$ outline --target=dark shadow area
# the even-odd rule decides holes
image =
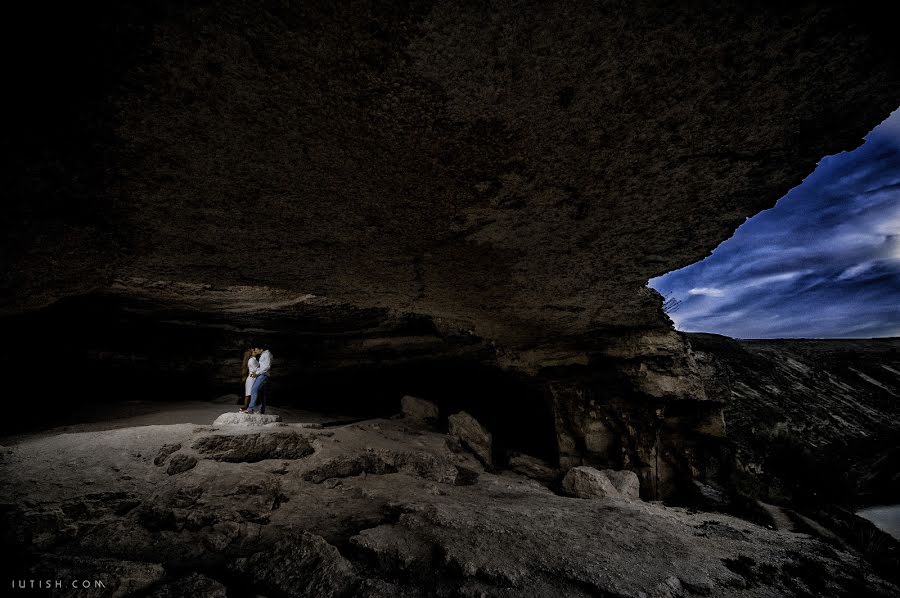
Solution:
[[[276,357],[269,392],[269,405],[316,412],[335,419],[389,417],[399,412],[401,397],[408,394],[436,402],[441,410],[443,427],[448,415],[465,409],[494,434],[500,464],[507,448],[551,460],[556,458],[552,415],[537,380],[499,369],[490,362],[494,354],[477,339],[440,335],[429,320],[414,316],[395,317],[383,311],[330,306],[248,314],[191,311],[106,295],[66,299],[38,312],[3,319],[0,323],[8,340],[3,350],[5,361],[22,376],[26,408],[18,417],[0,422],[0,436],[95,420],[104,413],[103,405],[138,404],[143,411],[156,402],[162,408],[188,402],[215,401],[233,409],[243,388],[240,377],[242,351],[249,346],[269,347]],[[231,403],[223,402],[223,395],[235,395]]]

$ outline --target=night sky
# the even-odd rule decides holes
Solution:
[[[814,172],[779,201],[776,206],[749,219],[705,260],[650,280],[650,287],[683,303],[670,314],[678,330],[712,332],[739,338],[859,338],[900,336],[900,108],[867,136],[865,142],[857,150],[823,158]]]

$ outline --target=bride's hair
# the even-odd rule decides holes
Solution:
[[[252,353],[252,349],[246,349],[243,355],[241,375],[242,375],[242,381],[246,381],[246,380],[249,375],[249,368],[248,363]]]

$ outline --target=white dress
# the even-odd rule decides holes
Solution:
[[[250,396],[253,385],[256,380],[256,378],[249,375],[248,376],[245,382],[245,396]],[[259,360],[255,357],[251,357],[248,361],[248,365],[249,373],[255,373],[259,368]]]

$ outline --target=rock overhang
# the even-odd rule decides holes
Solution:
[[[185,8],[148,8],[135,2],[101,17],[97,26],[127,50],[120,61],[82,64],[100,86],[80,90],[84,138],[64,139],[49,132],[27,143],[45,143],[41,156],[24,164],[20,203],[8,241],[5,309],[18,310],[100,287],[138,296],[159,280],[199,288],[193,308],[202,311],[290,313],[296,304],[321,302],[426,315],[438,323],[503,345],[553,353],[558,342],[576,343],[624,329],[669,327],[647,279],[703,258],[748,216],[767,207],[804,178],[823,155],[851,147],[898,103],[900,67],[879,11],[862,7],[657,6],[652,3],[550,6],[498,3],[478,11],[456,3],[414,4],[401,11],[311,5],[250,9],[235,1]],[[49,157],[61,172],[38,185],[29,179]],[[155,288],[156,298],[178,300],[169,288]],[[54,209],[62,197],[78,208]]]

